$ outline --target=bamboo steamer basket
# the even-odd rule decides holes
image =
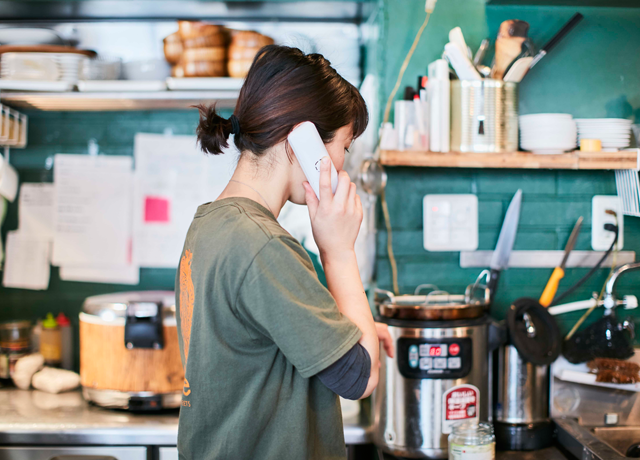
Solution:
[[[83,394],[86,399],[100,406],[134,410],[153,410],[180,407],[184,381],[184,373],[180,354],[175,313],[175,294],[170,291],[142,291],[102,295],[90,297],[85,300],[80,318],[80,372]]]

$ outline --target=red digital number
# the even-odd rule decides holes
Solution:
[[[440,347],[431,347],[430,350],[430,356],[440,356],[442,351]]]

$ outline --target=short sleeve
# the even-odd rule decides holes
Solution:
[[[361,336],[361,331],[346,317],[342,315],[329,291],[321,284],[305,251],[297,241],[284,237],[270,239],[255,257],[248,269],[239,291],[236,306],[237,311],[260,332],[270,338],[303,377],[308,378],[325,369],[339,359],[357,343]]]

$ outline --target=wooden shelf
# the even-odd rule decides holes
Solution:
[[[526,152],[492,153],[474,153],[452,152],[445,153],[407,150],[405,151],[383,150],[380,157],[382,164],[388,166],[437,167],[462,168],[493,168],[516,169],[566,169],[599,170],[636,169],[638,165],[638,150],[613,152],[583,152],[577,151],[560,155],[538,155]]]
[[[58,93],[22,92],[13,92],[5,91],[0,94],[0,101],[15,108],[48,111],[108,111],[153,110],[188,109],[195,104],[216,102],[219,108],[234,108],[239,92],[237,90],[199,91],[167,91],[135,92],[62,92]]]

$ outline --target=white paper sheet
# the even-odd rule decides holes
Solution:
[[[124,156],[98,156],[57,154],[55,158],[54,178],[55,192],[53,266],[125,267],[131,265],[131,208],[132,186],[132,158]]]
[[[197,147],[195,136],[171,136],[148,134],[137,134],[135,138],[135,178],[133,211],[134,215],[134,259],[141,267],[173,268],[177,267],[187,232],[198,206],[204,203],[215,200],[231,178],[237,161],[237,150],[231,148],[225,154],[217,156],[207,156]]]
[[[4,287],[19,288],[37,290],[45,290],[48,288],[50,276],[50,251],[51,245],[50,241],[44,240],[37,236],[25,234],[19,231],[8,232],[6,243],[6,258],[4,266],[3,283]]]
[[[139,267],[131,265],[130,266],[114,267],[60,267],[60,278],[65,281],[95,282],[100,283],[108,283],[134,285],[139,284]]]
[[[19,222],[19,228],[22,233],[40,237],[41,239],[52,241],[54,233],[53,215],[54,207],[54,184],[50,183],[23,183],[20,188],[18,212]]]

